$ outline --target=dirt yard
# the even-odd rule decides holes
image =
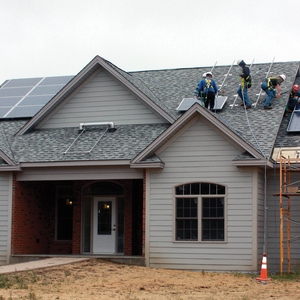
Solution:
[[[205,299],[210,300],[231,299],[240,300],[267,299],[284,299],[293,300],[300,299],[300,277],[283,281],[274,279],[265,283],[256,280],[257,276],[234,273],[228,274],[166,270],[124,265],[111,263],[96,259],[88,261],[43,269],[16,273],[7,275],[0,275],[0,300],[25,299],[35,300],[40,299],[74,300],[79,299],[91,300],[96,299],[125,299],[129,300],[146,299],[170,299],[174,300],[185,299]]]

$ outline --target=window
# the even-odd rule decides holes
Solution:
[[[56,210],[56,240],[72,240],[73,216],[73,191],[71,187],[59,187],[58,189],[57,187]]]
[[[225,186],[211,183],[191,183],[176,187],[176,202],[175,200],[176,207],[175,211],[176,217],[175,224],[176,222],[176,241],[225,241],[225,195],[226,191]]]

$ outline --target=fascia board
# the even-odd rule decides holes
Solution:
[[[8,166],[0,166],[0,172],[15,171],[21,171],[21,170],[20,166],[16,165],[12,166],[10,165]]]
[[[133,168],[138,169],[140,168],[145,169],[143,168],[152,169],[156,168],[154,169],[160,168],[158,169],[163,169],[165,165],[165,163],[159,162],[152,163],[148,162],[139,162],[141,163],[131,164],[130,167]]]
[[[221,132],[230,138],[234,142],[249,153],[255,158],[262,160],[265,158],[262,155],[243,140],[237,135],[228,128],[217,119],[212,116],[210,112],[196,103],[184,114],[177,120],[165,131],[152,143],[146,148],[138,155],[132,160],[132,164],[139,163],[146,157],[150,154],[153,153],[165,143],[168,138],[174,131],[178,131],[181,128],[186,124],[198,113],[202,116],[212,125],[220,132]]]
[[[32,163],[28,162],[20,163],[20,167],[23,168],[30,168],[51,167],[76,167],[80,166],[84,167],[93,166],[130,166],[130,160],[105,160],[103,161],[72,161],[52,162],[34,162]]]
[[[272,168],[274,167],[273,163],[268,160],[267,159],[267,163],[265,160],[258,159],[256,160],[237,160],[233,161],[233,165],[239,167],[253,167],[251,166],[261,167],[268,166],[266,167]]]

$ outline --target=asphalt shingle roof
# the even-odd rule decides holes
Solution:
[[[10,151],[14,154],[14,157],[17,162],[48,162],[63,161],[86,160],[92,161],[95,160],[130,160],[138,154],[147,146],[169,126],[169,124],[151,124],[147,125],[118,125],[116,131],[104,133],[106,126],[88,127],[84,133],[76,140],[80,133],[77,128],[41,129],[35,130],[20,136],[15,137],[10,147]],[[6,126],[14,125],[15,122],[6,122]],[[11,127],[10,131],[13,131]]]
[[[76,142],[72,145],[78,135],[78,128],[40,129],[35,129],[25,134],[14,136],[29,120],[1,120],[0,125],[0,149],[15,162],[39,162],[99,160],[131,160],[168,128],[171,124],[120,125],[115,132],[107,132],[102,135],[104,127],[89,127]],[[230,66],[216,66],[213,70],[214,78],[219,86],[223,83],[224,96],[229,97],[222,111],[212,113],[214,117],[219,119],[222,123],[265,156],[270,157],[274,145],[292,146],[300,140],[286,134],[287,119],[285,117],[281,124],[290,89],[295,81],[299,68],[299,62],[287,62],[283,63],[274,63],[268,76],[277,76],[283,73],[288,77],[281,87],[283,93],[282,99],[272,99],[273,110],[263,110],[264,92],[260,97],[257,106],[247,111],[240,106],[241,100],[236,98],[236,93],[239,83],[240,68],[234,64],[228,74]],[[204,72],[211,71],[212,67],[186,68],[132,72],[128,73],[107,62],[118,72],[129,81],[175,120],[184,114],[175,110],[183,98],[193,98],[194,91]],[[271,63],[266,64],[254,64],[251,68],[253,83],[249,93],[252,104],[257,101],[260,90],[260,84],[266,77]],[[160,161],[158,157],[153,157],[146,160],[156,162]],[[87,153],[92,148],[91,152]]]

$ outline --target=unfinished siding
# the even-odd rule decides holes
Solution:
[[[267,254],[268,262],[268,269],[273,272],[280,272],[280,201],[278,196],[273,196],[274,193],[278,193],[280,185],[279,176],[279,170],[273,170],[268,176],[267,194],[268,206],[268,250]],[[291,261],[291,271],[299,271],[300,261],[299,255],[300,249],[300,195],[298,196],[291,197],[291,206],[290,210],[291,216],[291,228],[290,232],[292,241],[290,247]],[[284,259],[283,270],[287,272],[287,267],[286,260],[287,262],[286,242],[287,238],[286,223],[284,225],[284,236],[285,244]],[[294,173],[291,177],[291,182],[296,182],[295,186],[300,186],[299,182],[300,180],[300,173]],[[287,208],[286,200],[283,196],[283,207]]]
[[[9,263],[8,256],[9,258],[10,252],[11,230],[11,204],[12,182],[12,176],[7,173],[0,173],[0,217],[1,215],[0,222],[0,265],[4,265]]]
[[[131,94],[122,86],[108,75],[106,71],[101,71],[93,78],[79,91],[58,111],[48,121],[43,124],[42,128],[53,128],[76,127],[81,123],[94,122],[113,122],[117,125],[124,124],[145,124],[162,123],[164,122]]]
[[[148,221],[149,231],[149,266],[175,269],[241,271],[253,271],[252,250],[252,226],[257,226],[253,224],[252,209],[253,190],[252,192],[253,176],[252,171],[241,171],[233,165],[232,161],[239,151],[213,129],[199,119],[159,155],[166,166],[161,173],[155,172],[151,173],[150,196]],[[211,182],[227,186],[227,204],[225,208],[225,242],[182,242],[174,241],[174,221],[175,215],[174,186],[190,182]]]

